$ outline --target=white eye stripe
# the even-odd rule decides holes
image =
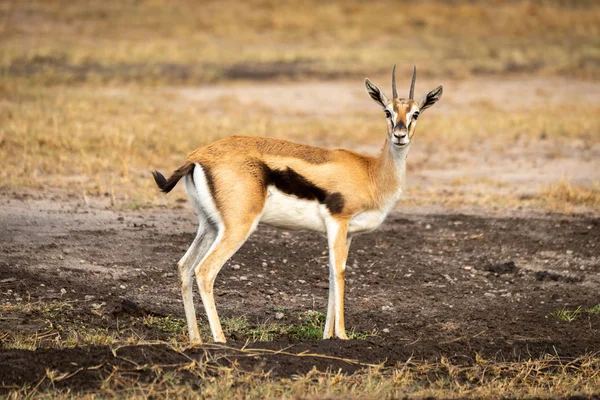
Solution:
[[[386,117],[390,119],[393,122],[397,120],[397,114],[394,110],[389,108],[385,108],[384,111],[386,113]],[[388,117],[387,113],[388,114],[389,112],[389,117]]]

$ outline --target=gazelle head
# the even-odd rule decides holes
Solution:
[[[392,85],[393,97],[391,102],[380,89],[367,78],[365,80],[365,84],[367,92],[374,101],[381,106],[385,114],[387,124],[388,136],[395,148],[402,148],[409,145],[415,132],[416,124],[421,112],[435,104],[441,98],[443,91],[443,87],[441,85],[427,94],[418,102],[414,100],[414,91],[416,76],[416,67],[414,68],[411,86],[408,98],[399,98],[396,90],[395,73],[396,66],[394,65],[392,76]]]

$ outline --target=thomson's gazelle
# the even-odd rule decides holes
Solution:
[[[368,79],[364,79],[368,94],[384,110],[388,133],[379,157],[364,156],[344,149],[331,150],[272,139],[236,136],[228,137],[196,150],[189,155],[186,162],[167,179],[157,171],[153,173],[156,183],[163,192],[169,192],[183,176],[189,198],[199,217],[199,230],[193,242],[178,264],[181,281],[181,287],[190,340],[200,342],[192,294],[193,282],[195,276],[215,342],[225,342],[213,295],[213,285],[217,275],[224,264],[242,245],[260,222],[288,229],[305,229],[327,233],[329,248],[329,296],[324,338],[347,339],[344,323],[344,270],[350,244],[354,234],[373,230],[380,225],[400,196],[405,176],[406,158],[420,113],[438,101],[442,94],[442,86],[437,87],[419,101],[414,101],[415,69],[408,98],[398,98],[393,67],[392,80],[393,97],[391,101]]]

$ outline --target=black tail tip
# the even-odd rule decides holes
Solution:
[[[157,185],[160,189],[161,191],[166,193],[170,191],[168,187],[168,183],[166,179],[159,171],[155,170],[151,172],[155,181]]]

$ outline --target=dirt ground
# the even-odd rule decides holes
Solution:
[[[246,336],[228,337],[230,348],[212,346],[176,351],[166,343],[114,348],[107,346],[41,349],[36,351],[13,349],[0,351],[0,391],[43,381],[47,369],[67,374],[70,378],[54,382],[55,387],[83,390],[97,388],[116,366],[131,368],[131,373],[143,381],[152,381],[153,371],[134,367],[148,361],[166,367],[186,360],[210,356],[219,365],[239,364],[244,370],[271,370],[273,376],[287,377],[313,369],[351,372],[365,364],[394,365],[409,358],[433,360],[446,357],[461,363],[471,363],[477,355],[502,360],[522,360],[547,354],[573,357],[600,350],[600,315],[584,313],[570,324],[551,315],[557,310],[593,307],[599,303],[600,273],[600,218],[593,216],[569,216],[534,212],[491,214],[475,209],[459,214],[450,210],[405,208],[400,205],[377,231],[357,237],[352,244],[346,275],[346,327],[362,332],[372,332],[376,335],[354,340],[295,340],[283,335],[270,342],[246,343]],[[54,318],[77,320],[87,329],[121,331],[127,327],[145,341],[166,340],[164,332],[138,323],[144,316],[184,316],[175,264],[195,237],[195,217],[187,203],[176,209],[157,208],[138,211],[114,211],[108,201],[21,191],[2,195],[0,222],[0,305],[9,311],[14,304],[68,302],[71,307]],[[309,310],[326,311],[328,281],[326,243],[322,235],[306,232],[290,232],[261,227],[223,268],[215,284],[216,300],[221,318],[245,316],[251,326],[273,321],[283,324],[297,323],[298,314]],[[23,312],[11,311],[0,316],[0,341],[19,334],[52,333],[53,319],[36,311]],[[314,353],[315,357],[239,351],[244,347]],[[201,323],[206,323],[199,295],[194,296]],[[358,362],[327,359],[324,354]],[[285,315],[279,321],[274,318],[279,311]]]

